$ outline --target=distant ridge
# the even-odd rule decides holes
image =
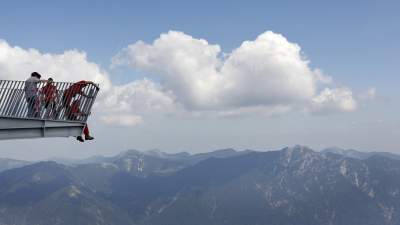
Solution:
[[[330,153],[333,154],[337,154],[346,157],[358,159],[362,159],[360,160],[371,158],[369,157],[377,155],[387,157],[393,159],[400,160],[400,155],[394,154],[395,153],[383,152],[376,152],[378,151],[368,152],[359,151],[352,149],[344,149],[337,147],[329,147],[331,148],[327,148],[321,151],[322,154],[326,154]]]

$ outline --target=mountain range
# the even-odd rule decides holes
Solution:
[[[248,150],[240,151],[229,149],[194,155],[186,153],[169,154],[156,150],[144,152],[129,150],[112,157],[94,157],[83,160],[64,160],[29,163],[4,167],[6,161],[0,161],[0,168],[5,168],[0,174],[0,225],[16,224],[20,225],[37,224],[98,224],[177,225],[181,224],[238,225],[252,224],[301,225],[400,225],[400,162],[395,154],[355,154],[331,148],[318,152],[303,146],[294,146],[275,151],[261,152]]]

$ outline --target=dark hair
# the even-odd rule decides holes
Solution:
[[[53,78],[49,77],[51,78],[48,78],[48,81],[53,81]]]
[[[38,72],[35,72],[31,73],[32,78],[33,77],[37,77],[39,80],[41,77],[41,76]]]

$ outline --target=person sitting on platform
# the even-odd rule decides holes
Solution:
[[[88,114],[82,112],[80,108],[80,103],[81,105],[80,99],[74,100],[70,107],[70,112],[68,116],[68,119],[71,120],[82,120],[82,117],[88,116]],[[91,136],[90,135],[89,129],[87,124],[86,122],[84,129],[83,128],[83,133],[85,137],[85,140],[92,140],[95,138]],[[78,141],[83,142],[85,141],[81,135],[76,137]]]
[[[75,96],[80,95],[84,97],[91,98],[95,97],[94,96],[90,96],[86,94],[85,93],[83,90],[87,85],[92,85],[97,89],[99,89],[99,87],[94,83],[90,81],[85,81],[83,80],[75,83],[65,90],[62,99],[62,101],[60,109],[59,109],[57,114],[60,113],[63,108],[65,109],[65,111],[64,115],[68,116],[69,115],[70,107],[72,100]]]

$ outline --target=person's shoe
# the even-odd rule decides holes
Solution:
[[[87,136],[86,135],[85,140],[93,140],[95,138],[91,136]]]
[[[84,138],[83,140],[82,136],[77,136],[77,138],[76,139],[81,142],[84,142]]]

